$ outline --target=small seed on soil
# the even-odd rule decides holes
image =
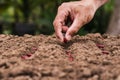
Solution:
[[[21,56],[22,59],[26,59],[27,57],[24,55]]]
[[[71,53],[69,52],[71,51],[66,51],[66,53],[70,61],[73,61],[74,59]]]
[[[31,52],[30,54],[26,54],[27,57],[31,57],[32,56]]]
[[[64,43],[67,43],[68,42],[66,38],[64,38]]]
[[[109,52],[107,51],[102,51],[103,54],[109,54]]]
[[[21,56],[22,59],[27,59],[32,56],[31,52],[30,54],[26,54]]]
[[[69,57],[69,61],[73,61],[75,59],[73,57]]]
[[[104,45],[100,44],[96,44],[97,47],[100,48],[104,48]]]
[[[67,50],[65,51],[67,55],[70,51],[68,50]]]
[[[37,49],[38,48],[34,47],[31,49],[36,51]]]

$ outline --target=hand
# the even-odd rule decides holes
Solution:
[[[58,10],[57,15],[53,23],[55,31],[55,32],[57,36],[60,40],[62,43],[64,40],[63,41],[64,37],[69,41],[70,39],[71,41],[72,36],[76,33],[77,33],[80,28],[87,23],[90,22],[93,17],[95,13],[97,8],[95,6],[94,0],[84,0],[80,1],[70,2],[64,3],[60,6],[59,6]],[[73,23],[69,26],[68,26],[65,24],[67,19],[68,19],[69,16],[71,20],[71,23]],[[62,32],[65,32],[65,36],[64,36]]]

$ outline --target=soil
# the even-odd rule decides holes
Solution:
[[[71,41],[67,43],[63,43],[59,42],[55,35],[50,36],[40,35],[33,36],[29,35],[25,35],[21,37],[19,36],[7,35],[1,34],[0,37],[0,80],[120,80],[120,34],[119,36],[115,36],[107,35],[108,34],[101,35],[98,33],[94,34],[88,34],[85,36],[77,36],[79,35],[74,36],[72,40]]]

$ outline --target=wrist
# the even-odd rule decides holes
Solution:
[[[97,8],[98,10],[98,5],[96,5],[96,1],[98,0],[80,0],[81,2],[87,6],[89,6],[89,8],[93,9],[93,12],[96,12]]]
[[[100,7],[108,1],[109,0],[93,0],[94,3],[96,8],[98,9]]]
[[[81,0],[79,1],[83,1],[89,4],[92,4],[94,6],[95,10],[96,10],[108,1],[109,0]]]

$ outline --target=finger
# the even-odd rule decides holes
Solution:
[[[62,32],[65,33],[67,32],[68,28],[68,26],[62,26]]]
[[[54,25],[55,32],[58,39],[62,42],[64,37],[62,34],[62,26],[61,28],[62,24],[60,23],[56,25]]]
[[[64,27],[65,23],[65,19],[67,18],[68,14],[68,12],[64,10],[63,11],[59,11],[61,10],[59,9],[56,17],[53,23],[56,34],[58,38],[59,38],[62,43],[63,41],[64,35],[63,37],[62,31],[66,31],[66,27]]]
[[[64,8],[60,8],[62,7],[58,8],[58,11],[56,17],[54,21],[54,26],[56,26],[59,22],[63,27],[65,25],[65,21],[67,18],[69,14],[69,10]]]
[[[70,27],[67,31],[65,36],[68,41],[71,40],[72,36],[79,31],[79,29],[83,26],[84,22],[82,19],[82,17],[76,16],[75,19]]]

